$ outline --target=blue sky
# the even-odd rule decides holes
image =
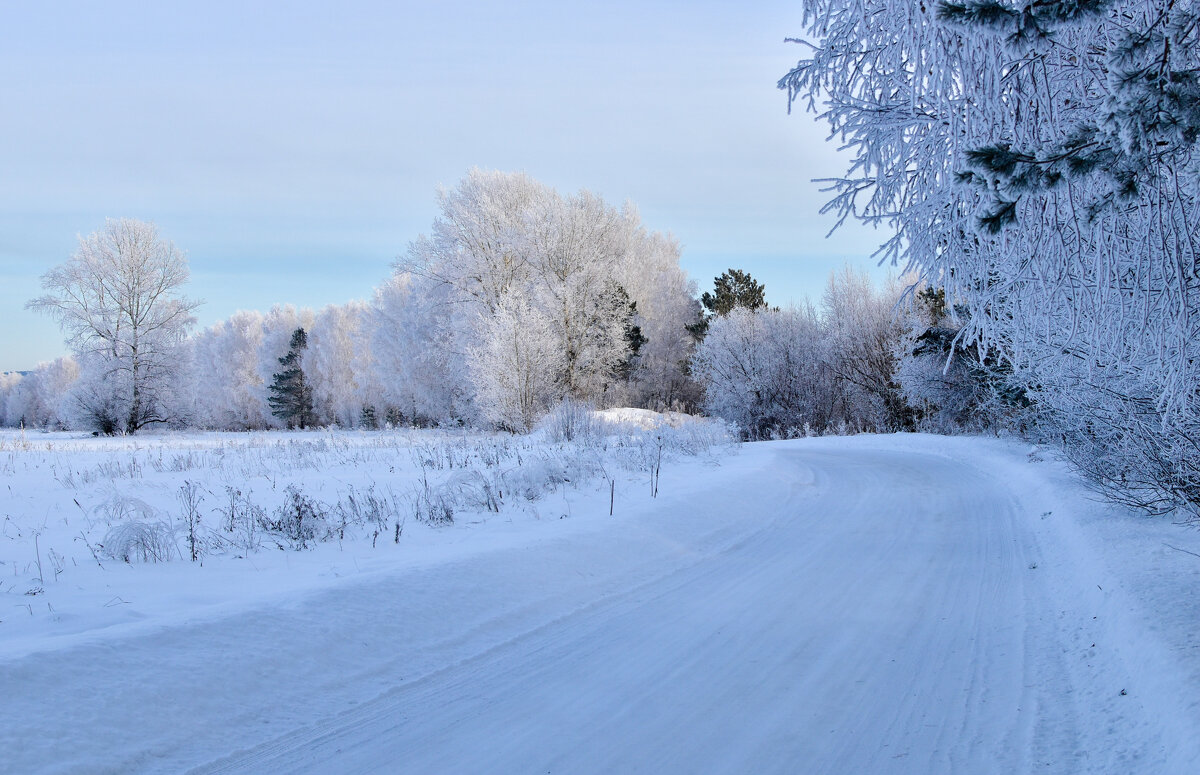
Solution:
[[[204,299],[199,322],[207,326],[241,308],[265,309],[277,302],[317,307],[365,297],[390,273],[389,265],[434,219],[436,186],[453,186],[471,166],[527,173],[566,192],[588,187],[613,202],[634,201],[648,227],[674,233],[683,245],[684,266],[704,289],[726,267],[742,267],[766,284],[768,299],[777,305],[818,293],[829,271],[848,261],[875,270],[867,256],[886,235],[854,225],[825,240],[832,219],[817,212],[824,197],[811,179],[833,175],[843,166],[823,127],[802,111],[787,116],[785,95],[774,86],[802,52],[782,39],[801,33],[801,2],[741,4],[710,2],[505,3],[226,3],[9,3],[0,28],[0,255],[0,370],[26,368],[66,352],[55,324],[22,308],[39,291],[38,276],[73,252],[77,235],[93,232],[111,215],[153,220],[188,255],[193,276],[187,294]]]

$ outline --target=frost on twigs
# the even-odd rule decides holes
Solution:
[[[988,355],[1026,411],[1018,424],[1036,438],[1061,445],[1082,473],[1113,498],[1157,512],[1183,507],[1200,514],[1200,248],[1200,6],[1195,0],[1049,0],[1032,4],[991,0],[938,3],[901,0],[811,0],[804,5],[809,49],[778,85],[821,114],[852,155],[848,169],[830,187],[829,213],[885,227],[893,234],[877,255],[909,268],[967,310],[957,343]]]
[[[128,563],[143,562],[165,562],[170,560],[172,552],[175,548],[174,531],[168,523],[160,521],[148,522],[133,520],[114,525],[106,532],[100,545],[103,553],[110,558]]]
[[[277,507],[270,518],[264,518],[262,525],[263,529],[275,538],[279,548],[306,549],[316,541],[324,538],[326,533],[325,514],[314,499],[304,493],[298,485],[290,485],[286,488],[284,503]]]

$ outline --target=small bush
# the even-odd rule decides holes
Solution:
[[[548,414],[543,419],[539,425],[549,441],[557,443],[584,441],[593,439],[602,434],[602,425],[596,416],[594,406],[589,403],[566,397]]]
[[[302,550],[317,540],[324,527],[324,514],[319,510],[315,501],[306,495],[295,485],[289,485],[285,492],[286,499],[284,504],[275,510],[273,518],[266,519],[261,526],[267,532],[287,541],[293,549]]]
[[[479,471],[473,469],[457,472],[451,476],[442,489],[443,496],[467,509],[500,512],[500,490],[493,481]]]
[[[436,526],[448,525],[453,523],[454,509],[452,501],[442,492],[433,490],[427,487],[416,488],[412,498],[413,516],[417,521]]]
[[[102,553],[113,559],[128,563],[141,562],[165,562],[171,559],[171,551],[174,546],[174,532],[168,524],[162,521],[146,522],[135,520],[114,525],[106,533],[100,545]]]

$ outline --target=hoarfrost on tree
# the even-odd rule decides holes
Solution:
[[[878,255],[915,269],[925,281],[966,304],[970,315],[957,340],[1005,359],[1015,385],[1032,400],[1039,432],[1058,440],[1086,474],[1116,497],[1155,510],[1200,504],[1200,167],[1194,146],[1200,134],[1200,7],[1195,0],[1102,0],[1025,3],[986,1],[811,0],[805,4],[806,56],[778,85],[824,118],[852,156],[844,177],[827,182],[833,196],[825,211],[887,227],[894,232]]]

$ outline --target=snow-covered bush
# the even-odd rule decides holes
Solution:
[[[566,397],[544,417],[539,426],[549,441],[559,443],[591,440],[602,433],[602,424],[596,413],[595,406],[589,403]]]
[[[291,548],[297,550],[305,549],[315,542],[324,539],[327,535],[327,527],[325,513],[314,499],[304,493],[298,485],[289,485],[285,491],[285,502],[276,508],[270,517],[265,519],[260,526],[263,530],[275,538],[280,548]]]
[[[344,538],[346,527],[353,525],[363,525],[371,528],[375,536],[386,531],[389,525],[399,518],[401,509],[396,495],[389,490],[385,492],[378,491],[373,484],[365,488],[357,489],[352,486],[338,499],[333,509],[337,516],[337,522],[339,529],[339,539]]]
[[[430,488],[428,485],[414,488],[410,498],[413,516],[416,521],[434,526],[440,526],[452,524],[454,520],[454,506],[451,498],[439,488]]]
[[[713,321],[704,340],[698,347],[692,361],[692,374],[704,389],[703,409],[709,414],[734,424],[749,439],[769,438],[774,432],[790,435],[807,424],[822,431],[832,423],[841,407],[834,391],[834,379],[828,365],[827,343],[818,317],[812,307],[794,307],[786,309],[750,310],[739,308]]]
[[[169,523],[162,521],[149,522],[136,520],[117,523],[108,529],[100,543],[101,552],[110,558],[128,563],[141,562],[165,562],[170,560],[172,552],[176,550],[175,531]]]
[[[502,492],[488,475],[480,470],[471,469],[454,472],[439,490],[446,501],[474,511],[499,512]]]
[[[692,357],[692,374],[704,391],[702,406],[707,413],[737,425],[746,439],[761,439],[864,430],[889,431],[911,428],[914,417],[896,381],[897,349],[905,330],[900,314],[901,285],[893,279],[878,290],[867,275],[847,267],[830,275],[819,312],[810,304],[785,308],[747,308],[738,306],[709,320],[707,334]]]

